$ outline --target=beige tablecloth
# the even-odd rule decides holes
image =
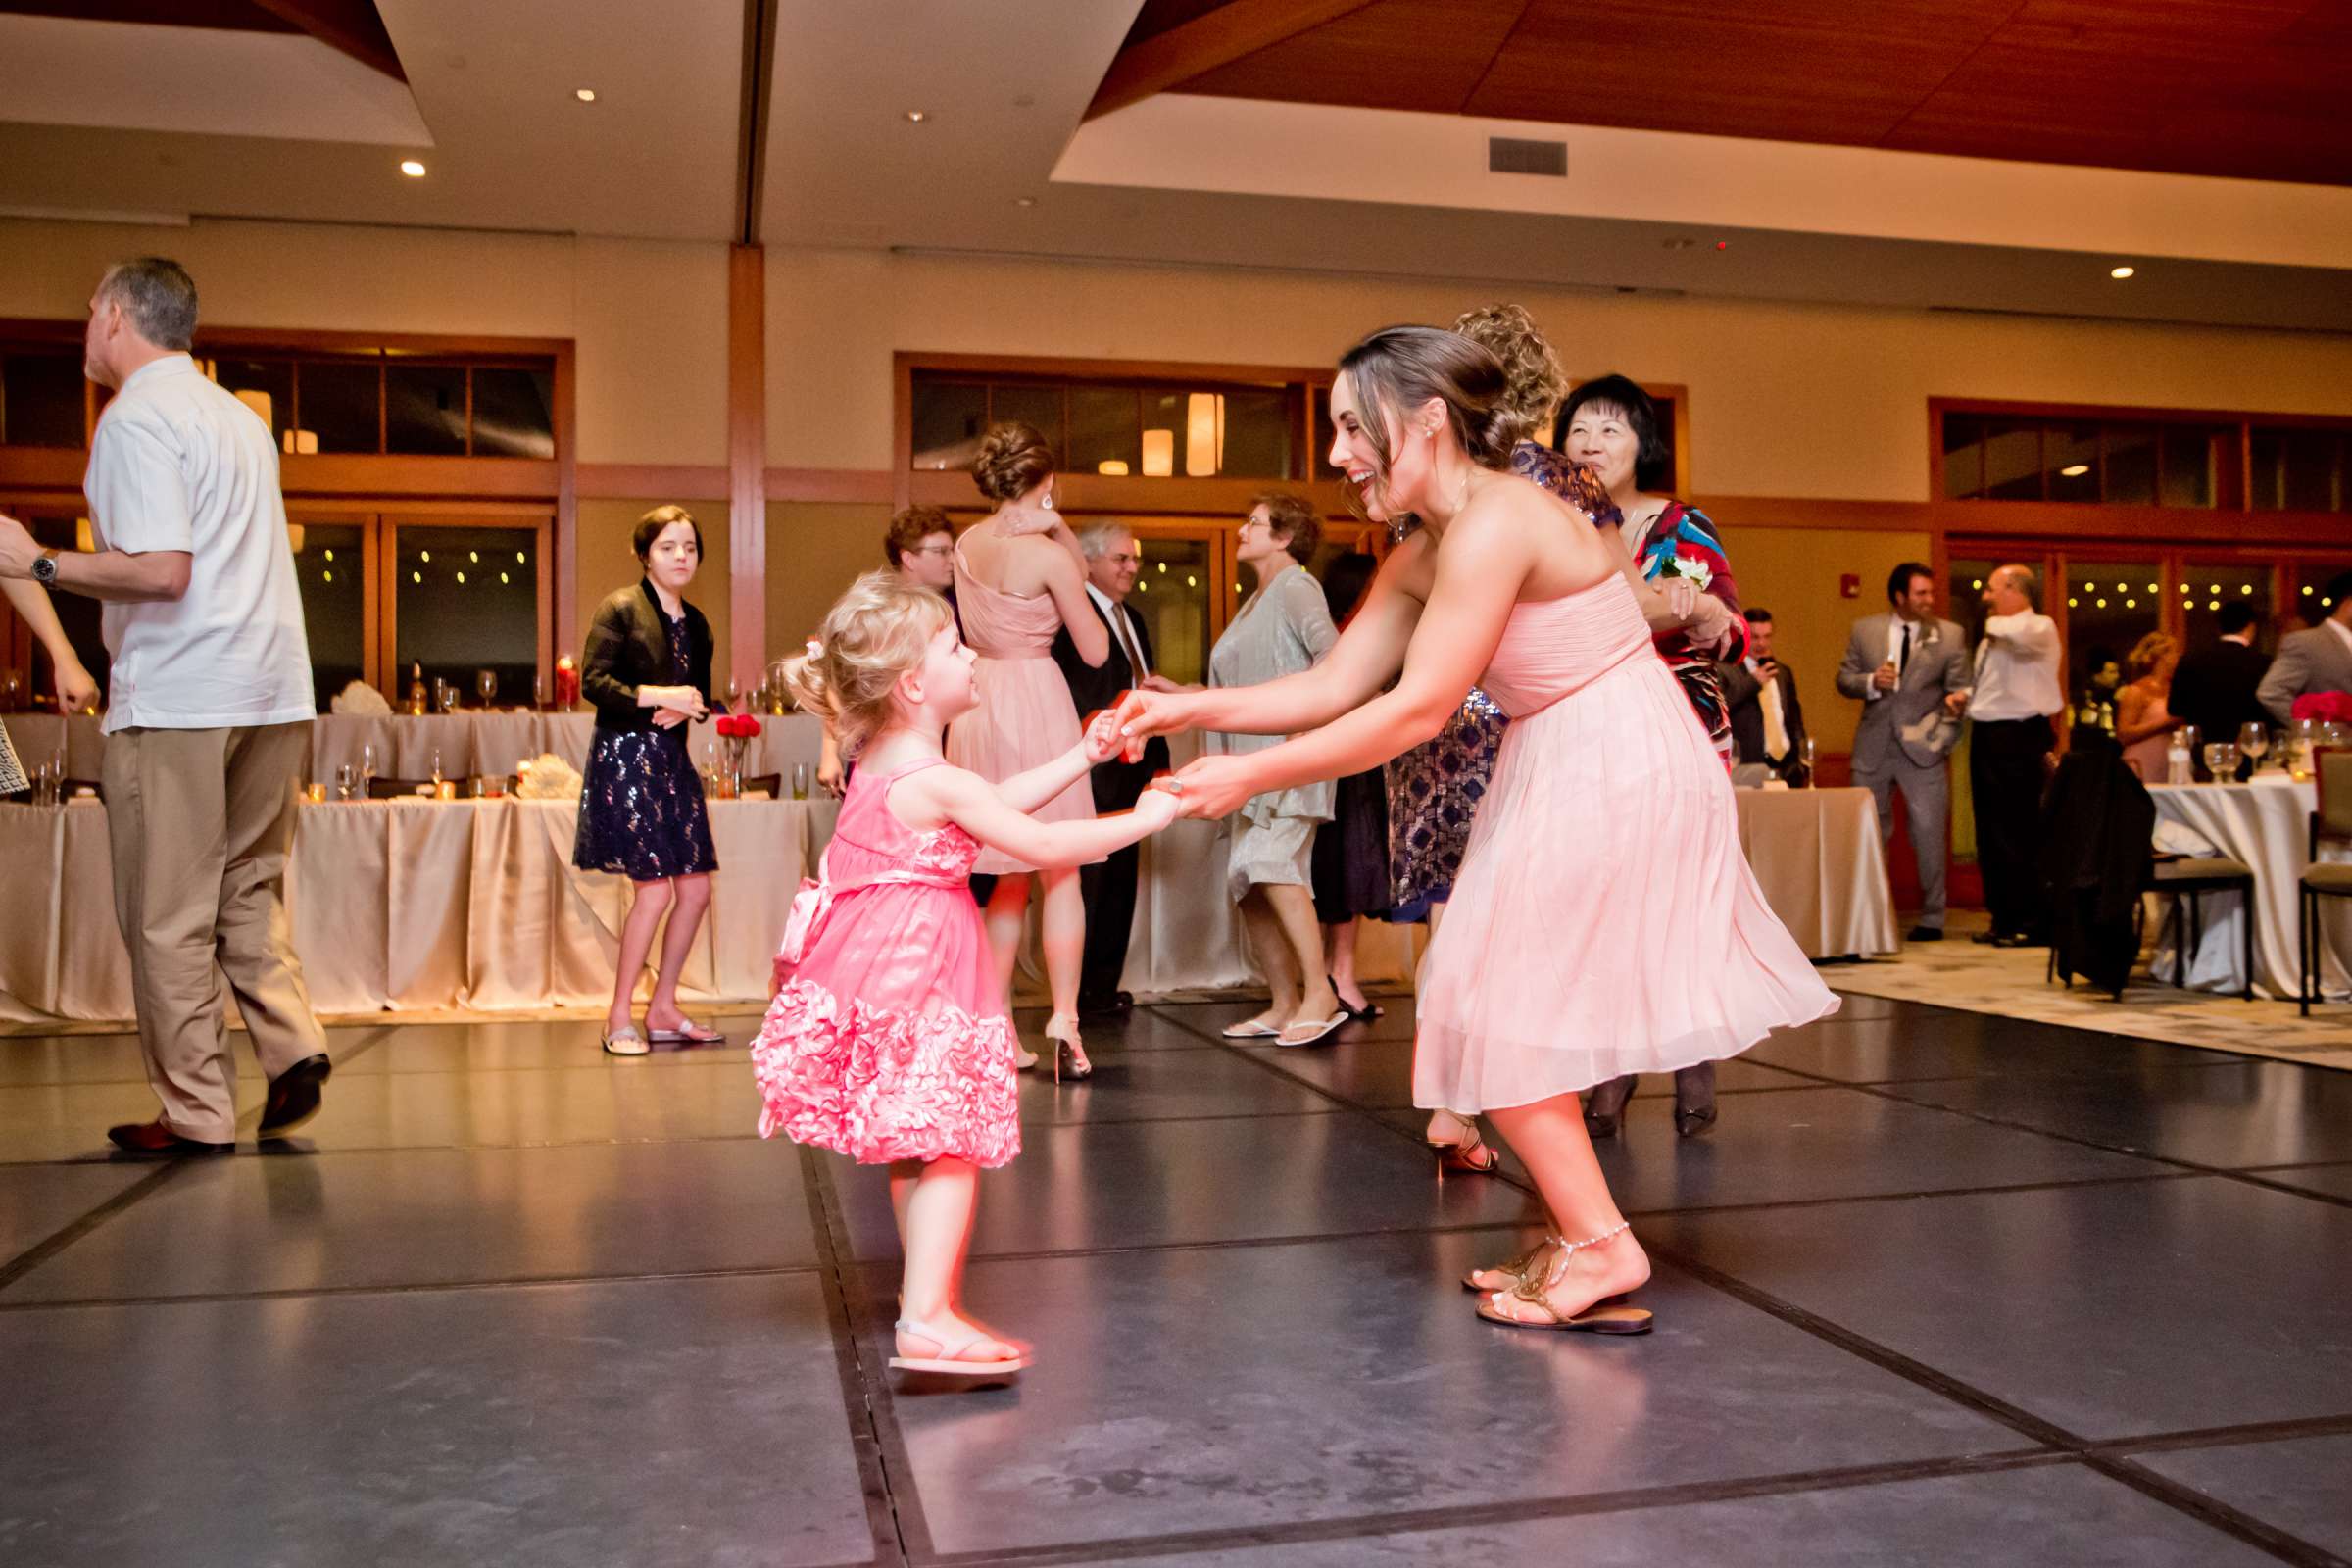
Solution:
[[[568,863],[576,814],[574,802],[400,801],[305,806],[300,812],[285,889],[294,941],[317,1010],[331,1015],[469,1008],[491,1011],[600,1004],[608,997],[629,890],[621,877],[576,871]],[[127,958],[113,918],[105,808],[84,800],[52,808],[0,805],[0,875],[50,894],[0,925],[0,1018],[121,1021],[132,1013]],[[681,982],[685,994],[697,1001],[751,1001],[765,996],[771,959],[797,887],[829,837],[837,807],[829,801],[712,802],[711,828],[719,862],[710,910]]]
[[[551,751],[578,768],[584,765],[595,725],[592,711],[470,710],[446,714],[368,716],[328,713],[314,720],[311,779],[332,785],[340,765],[361,769],[367,747],[373,746],[377,776],[421,779],[432,776],[437,759],[443,777],[512,774],[523,762]],[[72,779],[99,780],[104,742],[99,716],[26,712],[0,717],[28,771],[62,753]],[[821,745],[822,727],[810,714],[762,715],[762,733],[746,748],[746,774],[781,773],[788,794],[792,765],[805,762],[813,778]],[[708,724],[694,728],[691,739],[698,767],[705,761],[715,739]]]
[[[2309,818],[2317,807],[2317,784],[2271,770],[2244,784],[2148,785],[2166,847],[2189,851],[2199,839],[2217,854],[2245,862],[2255,872],[2254,990],[2269,998],[2293,998],[2298,982],[2296,902],[2300,876],[2309,863]],[[2244,899],[2236,893],[2204,894],[2200,906],[2200,945],[2190,961],[2186,984],[2192,989],[2239,992]],[[2321,983],[2324,994],[2340,997],[2352,990],[2352,979],[2341,957],[2352,938],[2352,910],[2333,899],[2322,901]],[[2151,972],[2169,982],[2173,973],[2169,935]],[[2163,830],[2166,823],[2186,829],[2194,838],[2173,841]]]
[[[1874,956],[1899,950],[1894,909],[1872,796],[1866,789],[1736,790],[1741,845],[1768,902],[1806,954],[1815,959]]]

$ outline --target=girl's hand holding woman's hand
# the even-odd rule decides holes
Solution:
[[[1191,818],[1221,818],[1237,811],[1258,790],[1250,776],[1250,763],[1245,757],[1211,756],[1195,760],[1174,776],[1154,780],[1152,789],[1177,796],[1180,815]]]
[[[1132,810],[1134,815],[1147,824],[1150,832],[1157,833],[1180,816],[1180,800],[1178,796],[1164,789],[1151,788],[1144,791]]]
[[[1096,713],[1088,724],[1080,742],[1089,766],[1102,764],[1128,749],[1126,739],[1121,735],[1116,709],[1106,709]]]

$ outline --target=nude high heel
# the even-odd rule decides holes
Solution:
[[[1054,1081],[1057,1085],[1065,1074],[1074,1081],[1084,1080],[1092,1075],[1094,1068],[1084,1050],[1076,1019],[1070,1015],[1058,1014],[1050,1018],[1043,1031],[1046,1038],[1054,1044]]]

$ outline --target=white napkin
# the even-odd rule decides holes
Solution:
[[[556,800],[578,799],[583,783],[582,776],[562,758],[548,752],[525,763],[518,770],[518,782],[514,793],[519,799]]]
[[[330,709],[332,713],[359,716],[390,716],[392,710],[384,697],[363,681],[355,679],[331,700]]]

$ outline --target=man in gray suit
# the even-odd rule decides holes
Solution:
[[[1956,623],[1934,616],[1936,575],[1925,564],[1905,563],[1894,569],[1886,585],[1890,611],[1855,621],[1835,682],[1839,693],[1865,702],[1851,755],[1853,782],[1873,792],[1884,841],[1892,839],[1894,791],[1902,793],[1922,895],[1922,909],[1909,941],[1941,941],[1946,911],[1947,826],[1949,815],[1948,755],[1959,735],[1957,714],[1972,681],[1966,635]]]
[[[2259,704],[2281,725],[2292,723],[2292,702],[2302,694],[2320,692],[2352,692],[2352,572],[2344,572],[2328,582],[2324,595],[2333,603],[2328,618],[2316,626],[2283,636],[2276,657],[2256,691]],[[2208,740],[2225,740],[2232,737],[2207,736]]]

